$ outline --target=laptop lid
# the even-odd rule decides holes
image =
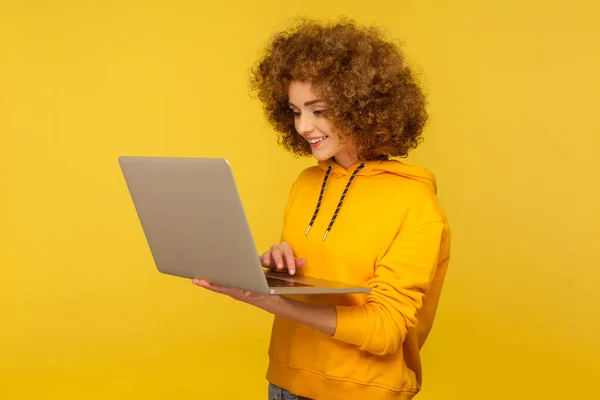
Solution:
[[[232,171],[226,159],[218,158],[182,158],[121,156],[119,163],[157,269],[162,273],[190,279],[197,277],[216,284],[263,293],[269,293],[264,273],[258,258],[258,254],[234,179]]]

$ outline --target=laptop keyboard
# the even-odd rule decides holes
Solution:
[[[269,287],[309,287],[312,285],[303,284],[301,283],[288,281],[271,277],[267,277],[267,282]]]

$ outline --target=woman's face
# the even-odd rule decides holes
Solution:
[[[334,127],[332,122],[326,118],[327,103],[317,98],[313,92],[310,82],[302,81],[292,81],[289,86],[288,92],[289,100],[289,106],[293,111],[296,131],[310,144],[313,156],[319,161],[323,161],[333,157],[338,164],[347,169],[358,161],[356,154],[351,150],[352,144],[348,137],[342,142],[338,136],[334,131]]]

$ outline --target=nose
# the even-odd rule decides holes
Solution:
[[[310,119],[309,117],[302,115],[296,120],[296,129],[299,133],[304,135],[312,132],[315,128],[313,123]]]

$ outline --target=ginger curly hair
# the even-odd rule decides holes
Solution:
[[[425,96],[399,47],[389,41],[384,40],[380,30],[374,27],[358,27],[353,21],[328,23],[303,20],[294,28],[276,35],[254,67],[250,71],[250,85],[262,103],[268,121],[280,135],[279,142],[289,151],[298,156],[311,155],[310,145],[295,130],[293,114],[288,104],[288,87],[291,80],[310,81],[316,95],[328,104],[325,115],[333,124],[339,137],[352,136],[360,160],[386,159],[392,157],[406,157],[409,151],[417,147],[421,140],[420,136],[428,118]]]

